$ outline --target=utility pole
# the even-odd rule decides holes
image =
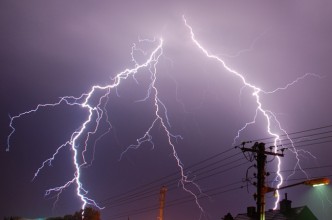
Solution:
[[[162,188],[160,190],[160,196],[159,200],[160,204],[159,209],[159,215],[157,219],[158,220],[163,220],[164,210],[165,202],[165,198],[167,190],[166,186],[162,186]]]
[[[278,156],[282,157],[285,155],[282,153],[278,153],[272,152],[272,148],[271,146],[271,151],[265,151],[265,143],[260,143],[256,142],[251,148],[245,148],[244,146],[240,149],[244,152],[251,152],[255,154],[255,158],[257,162],[257,193],[255,196],[257,207],[257,211],[258,217],[257,219],[261,220],[265,220],[265,195],[268,191],[268,187],[266,186],[265,185],[265,178],[266,174],[265,167],[267,155]],[[282,151],[283,153],[283,148]]]

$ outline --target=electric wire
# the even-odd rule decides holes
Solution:
[[[128,216],[131,216],[148,212],[158,210],[158,205],[154,205],[150,206],[135,210],[126,212],[120,213],[109,218],[111,219],[115,219]],[[168,208],[173,206],[182,204],[194,201],[194,198],[191,196],[187,196],[169,201],[165,206],[165,208]],[[206,198],[207,198],[211,196],[215,196],[221,194],[229,192],[236,190],[242,189],[244,187],[242,186],[238,187],[234,187],[230,189],[220,191],[212,192],[213,191],[217,190],[215,189],[209,190],[209,193],[211,190],[211,194],[208,196],[203,197]],[[234,185],[234,183],[230,184],[227,185]]]
[[[331,125],[322,126],[314,128],[298,131],[293,132],[286,134],[279,135],[279,137],[283,137],[287,136],[286,137],[291,135],[303,133],[311,131],[321,130],[322,129],[330,128],[332,127],[332,123]],[[272,139],[276,138],[274,137],[264,137],[266,138],[261,138],[253,140],[250,141],[252,142],[256,142]]]
[[[175,175],[179,175],[177,171],[166,176],[160,178],[151,182],[140,187],[135,187],[134,189],[130,190],[125,193],[119,194],[115,196],[110,197],[104,200],[105,204],[109,203],[113,199],[118,198],[118,199],[122,197],[122,202],[129,198],[136,198],[139,194],[135,193],[126,198],[124,196],[131,192],[134,192],[143,187],[151,189],[150,185],[156,183],[156,184],[161,181],[171,177]],[[215,158],[226,153],[230,152],[230,151],[235,148],[231,148],[224,151],[191,165],[186,168],[186,170],[198,166]],[[332,125],[327,125],[329,126],[324,126],[316,128],[304,130],[296,132],[289,133],[289,136],[293,135],[307,132],[311,131],[315,131],[332,127]],[[311,137],[323,134],[331,133],[332,131],[325,132],[321,132],[313,134],[310,134],[298,137],[291,137],[291,139],[295,139]],[[195,181],[198,181],[224,172],[228,169],[217,172],[201,177],[196,178]],[[194,172],[203,171],[200,174],[204,172],[204,169],[214,165],[218,163],[218,160],[208,165],[203,166],[205,167],[197,168]],[[303,143],[311,141],[315,141],[332,137],[332,136],[325,136],[327,137],[322,137],[309,140],[303,140],[300,142],[293,143],[295,144],[299,143]],[[328,141],[313,143],[307,145],[303,145],[297,146],[297,148],[307,146],[324,143],[332,142],[332,141]],[[223,164],[217,167],[213,168],[206,172],[211,172],[219,168],[223,167]],[[253,141],[272,139],[270,138],[261,138]],[[244,164],[246,164],[242,163],[231,168],[235,168]],[[178,181],[180,178],[173,178],[172,181]],[[235,154],[227,158],[231,158],[238,154]],[[148,196],[156,195],[159,193],[154,193]],[[140,193],[148,193],[145,191],[140,191]],[[118,201],[119,200],[115,200],[111,203]],[[156,187],[160,187],[159,183]],[[285,134],[280,136],[286,136]],[[286,145],[291,143],[287,143]],[[288,139],[283,140],[289,140]],[[198,174],[195,175],[198,176]],[[284,172],[286,171],[281,171]]]
[[[151,188],[151,185],[156,184],[160,187],[160,182],[168,178],[179,175],[179,172],[174,172],[172,173],[167,175],[152,181],[146,184],[139,186],[127,191],[124,193],[118,194],[114,196],[107,198],[101,201],[101,202],[105,202],[105,201],[118,198],[130,193],[134,192],[142,188]],[[231,148],[211,156],[203,160],[193,164],[185,168],[186,171],[195,167],[201,164],[211,160],[220,156],[224,154],[229,152],[235,148]]]
[[[142,199],[157,195],[159,194],[157,190],[160,186],[159,184],[157,189],[151,189],[148,191],[141,192],[133,194],[129,196],[122,198],[118,200],[114,200],[104,204],[102,204],[108,208],[125,204],[133,202]],[[235,168],[239,167],[248,163],[246,160],[244,163],[241,163],[229,168],[217,171],[208,175],[203,175],[196,178],[195,177],[195,181],[200,181],[204,179],[210,178],[222,173],[227,172]],[[175,178],[167,182],[169,184],[162,184],[168,186],[168,191],[174,190],[179,188],[178,186],[177,188],[177,183],[179,180],[179,178]],[[235,163],[233,162],[238,162],[239,160],[237,159],[221,166],[219,167],[224,167],[228,165]],[[205,171],[205,174],[209,173],[209,172],[217,169],[218,168],[214,168],[211,170]],[[117,203],[115,204],[112,203]]]
[[[132,216],[140,214],[158,210],[158,205],[152,205],[154,206],[145,207],[140,209],[129,211],[123,212],[110,217],[110,219],[117,219],[123,217]],[[193,201],[193,197],[187,196],[181,198],[169,201],[165,206],[166,209],[175,205],[178,205]],[[230,189],[217,192],[210,194],[209,193],[209,197],[233,191],[242,189],[245,187],[242,186],[238,187],[234,187]],[[305,178],[291,178],[293,179],[289,179],[289,181],[302,181],[307,179]],[[323,175],[312,177],[315,178],[328,177],[332,177],[332,173],[327,175]],[[236,184],[242,182],[236,182],[224,186],[219,188],[224,188],[224,187]],[[209,192],[214,190],[217,188],[213,188],[215,189],[208,190]]]
[[[224,172],[229,170],[226,169],[218,172],[213,173],[209,175],[198,178],[195,180],[197,181],[207,178],[211,177]],[[157,195],[156,191],[153,191],[155,192],[147,195],[146,194],[142,197],[141,198],[141,199],[146,198],[148,197]],[[124,198],[122,201],[122,203],[119,205],[127,204],[127,202],[123,202],[124,201],[128,200],[130,198]],[[140,199],[136,197],[138,195],[132,195],[131,198],[135,198],[135,200],[133,201],[136,201]],[[232,167],[233,168],[239,167],[240,166],[245,164],[247,163],[243,163],[241,164],[240,164],[236,166]],[[213,168],[213,170],[217,169],[218,168]],[[231,162],[229,163],[231,163],[235,162],[233,161]],[[112,203],[115,202],[117,201],[113,201]],[[222,167],[224,166],[220,166],[218,167]],[[209,170],[208,172],[210,172]],[[174,189],[173,187],[172,189]],[[177,181],[177,178],[176,179]]]
[[[202,176],[196,179],[196,181],[202,180],[210,177],[215,176],[221,173],[228,171],[228,169],[226,169],[216,172],[213,173],[209,175]],[[150,194],[144,196],[144,197],[139,198],[135,197],[138,195],[135,195],[131,196],[135,198],[136,199],[128,202],[123,202],[119,204],[120,205],[126,204],[132,202],[142,199],[152,196],[154,196],[158,194],[158,193],[155,192]],[[217,169],[221,167],[223,167],[223,165],[216,167],[205,172],[206,173],[210,172]],[[233,167],[232,168],[232,169],[240,166],[246,164],[246,162],[237,165]],[[326,167],[330,167],[328,166],[322,166],[318,167],[315,167],[316,169]],[[303,168],[303,170],[313,169],[315,168]],[[171,187],[170,190],[172,190],[176,188],[177,187]],[[236,161],[232,161],[227,164],[227,165],[232,163]],[[124,198],[125,201],[129,199],[130,198]],[[234,156],[234,155],[231,156],[227,158],[230,158]],[[285,171],[280,171],[283,172],[287,172]],[[294,170],[290,170],[288,171],[292,171]],[[274,173],[276,172],[272,172],[270,173]],[[110,207],[114,207],[114,204],[113,206]],[[119,205],[118,204],[116,205],[117,206]],[[301,169],[296,169],[299,170]],[[214,162],[213,164],[215,164]]]

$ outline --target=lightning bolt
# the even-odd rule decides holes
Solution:
[[[299,153],[295,147],[293,142],[287,133],[285,129],[283,129],[275,114],[271,111],[264,108],[261,99],[261,94],[271,94],[283,90],[285,90],[299,81],[309,76],[312,76],[322,78],[318,75],[313,73],[307,73],[290,83],[283,87],[281,87],[271,91],[264,91],[259,87],[247,81],[243,74],[228,66],[224,60],[219,57],[208,52],[208,50],[203,47],[196,38],[192,27],[188,23],[184,15],[183,19],[185,26],[190,30],[190,36],[192,41],[205,56],[216,61],[222,65],[222,67],[239,79],[243,84],[241,90],[246,87],[251,89],[256,103],[256,110],[254,115],[252,121],[246,123],[243,127],[239,129],[237,134],[234,139],[233,144],[234,145],[236,141],[240,136],[241,132],[245,130],[249,126],[256,123],[256,119],[259,114],[263,116],[266,120],[266,129],[269,134],[274,138],[274,146],[280,145],[281,141],[280,136],[275,132],[271,128],[272,124],[277,126],[278,130],[284,133],[291,143],[292,152],[294,153],[297,160],[294,168],[294,172],[297,167],[308,177],[304,170],[302,168],[300,164]],[[284,179],[280,172],[281,166],[281,160],[279,156],[277,156],[277,172],[276,181],[278,182],[277,189],[283,184]],[[274,209],[276,209],[279,201],[279,194],[278,189],[276,193],[277,198],[275,204]],[[274,151],[275,153],[279,150],[275,146]]]
[[[135,67],[131,69],[126,69],[118,74],[112,79],[112,83],[104,86],[100,85],[95,85],[86,93],[81,94],[79,97],[69,96],[62,97],[57,103],[39,104],[33,109],[19,114],[10,118],[10,127],[12,130],[7,139],[7,146],[6,151],[10,151],[10,141],[12,136],[15,132],[14,122],[18,119],[29,114],[39,111],[42,108],[56,107],[63,103],[70,106],[79,106],[82,110],[87,112],[88,114],[87,118],[82,123],[78,129],[71,134],[70,139],[58,147],[53,155],[49,158],[45,160],[35,173],[32,180],[34,180],[45,166],[51,164],[61,150],[66,147],[70,147],[73,153],[72,155],[72,159],[75,169],[73,176],[74,177],[63,184],[63,185],[49,189],[45,193],[46,197],[55,193],[56,200],[54,204],[58,201],[59,197],[63,190],[73,184],[76,184],[76,192],[82,203],[83,211],[87,204],[96,206],[101,209],[95,201],[87,196],[88,191],[84,189],[83,184],[80,180],[81,176],[81,169],[86,166],[90,165],[94,159],[94,149],[93,152],[93,158],[89,164],[86,159],[86,153],[88,146],[88,142],[91,136],[97,132],[101,119],[105,119],[109,126],[109,129],[103,134],[97,138],[93,147],[93,149],[100,138],[110,131],[111,125],[109,121],[105,107],[108,101],[109,96],[112,89],[116,89],[120,84],[124,80],[131,76],[134,77],[142,68],[148,68],[152,65],[156,67],[158,60],[162,53],[163,40],[160,38],[158,45],[151,53],[148,58],[144,63],[140,64],[135,60],[133,53],[136,48],[134,44],[132,51],[132,57],[135,64]],[[93,106],[92,101],[97,96],[98,103]],[[82,150],[79,149],[82,141],[84,145]]]
[[[171,125],[167,113],[166,105],[160,99],[158,90],[156,85],[157,79],[157,67],[160,58],[163,54],[163,39],[155,40],[141,40],[140,38],[139,42],[157,43],[157,47],[148,55],[145,51],[139,48],[134,44],[131,51],[131,57],[134,64],[134,68],[128,68],[116,74],[111,83],[106,85],[93,85],[88,92],[84,93],[77,97],[71,96],[65,96],[60,98],[58,102],[45,104],[39,104],[33,109],[21,113],[10,118],[10,125],[11,131],[7,138],[7,146],[6,151],[10,151],[10,141],[15,131],[14,122],[20,118],[36,112],[43,108],[52,108],[64,104],[70,106],[76,106],[87,113],[87,117],[75,131],[71,134],[69,139],[58,147],[51,157],[44,161],[34,174],[32,181],[37,178],[39,174],[47,165],[51,165],[61,150],[68,147],[71,149],[74,168],[73,177],[62,185],[49,189],[45,193],[46,196],[54,195],[56,199],[54,204],[58,201],[63,190],[73,184],[76,184],[76,194],[81,201],[83,210],[88,205],[92,205],[102,209],[94,200],[88,197],[88,192],[83,186],[81,179],[81,170],[91,165],[94,159],[95,148],[98,141],[105,135],[110,132],[112,126],[109,120],[106,106],[109,101],[109,95],[114,89],[117,94],[117,90],[122,81],[131,76],[138,83],[135,77],[136,74],[143,69],[148,69],[150,74],[150,83],[146,95],[143,99],[137,101],[145,101],[148,99],[153,99],[155,112],[153,121],[142,136],[136,140],[136,143],[129,146],[121,153],[120,159],[130,150],[136,149],[140,148],[143,144],[149,143],[154,147],[153,139],[151,132],[158,123],[162,127],[181,175],[179,182],[184,190],[193,196],[199,209],[204,213],[202,206],[200,205],[198,195],[194,192],[202,193],[200,187],[187,176],[184,171],[183,165],[177,153],[174,141],[183,138],[178,135],[173,135],[170,131]],[[263,115],[267,124],[266,128],[268,133],[274,137],[274,145],[277,146],[281,141],[279,135],[272,130],[271,125],[276,125],[280,131],[284,133],[291,142],[294,154],[296,154],[297,162],[296,166],[302,170],[299,161],[298,153],[286,131],[281,125],[273,112],[264,108],[260,98],[261,93],[266,95],[284,90],[308,76],[318,76],[312,73],[308,73],[283,87],[270,91],[265,91],[253,84],[247,81],[243,74],[238,72],[227,65],[224,60],[215,55],[209,53],[196,39],[192,28],[183,16],[184,23],[190,32],[191,40],[206,57],[213,59],[220,63],[228,72],[240,79],[243,84],[243,88],[247,87],[251,89],[257,105],[253,120],[245,124],[238,132],[234,140],[234,144],[240,136],[241,132],[251,125],[255,123],[256,119],[259,114]],[[108,129],[96,139],[93,145],[93,153],[91,161],[86,161],[86,154],[90,146],[89,142],[92,136],[97,134],[101,120],[105,120],[108,125]],[[281,161],[277,156],[277,176],[278,182],[277,189],[283,184],[283,178],[280,173]],[[135,59],[134,53],[138,51],[148,58],[142,64]],[[279,192],[277,198],[275,209],[279,200]],[[188,188],[189,185],[194,187],[191,189]]]
[[[178,135],[174,135],[170,132],[169,127],[171,127],[167,114],[167,109],[164,103],[159,99],[158,94],[158,90],[156,86],[157,75],[157,69],[156,67],[158,63],[159,57],[162,53],[162,48],[160,54],[159,54],[156,62],[154,63],[153,68],[149,69],[151,74],[151,78],[152,80],[148,90],[148,93],[146,97],[139,101],[144,101],[148,99],[153,92],[153,97],[155,109],[155,117],[153,121],[150,126],[144,134],[143,136],[137,139],[137,143],[129,146],[121,153],[120,160],[123,156],[123,155],[131,149],[137,149],[142,146],[142,144],[146,143],[150,143],[154,147],[152,136],[150,133],[157,123],[159,122],[166,134],[169,146],[171,147],[173,156],[180,171],[181,177],[179,181],[184,191],[185,191],[193,196],[198,207],[203,214],[204,210],[199,202],[198,196],[196,194],[193,190],[188,189],[187,185],[193,185],[196,190],[198,190],[199,194],[202,194],[200,187],[185,174],[183,165],[177,153],[176,148],[172,140],[182,139],[182,137]],[[161,107],[164,112],[164,117],[161,116]]]
[[[131,76],[137,82],[135,76],[142,68],[147,68],[151,74],[150,78],[151,82],[148,88],[146,97],[139,101],[145,101],[152,97],[155,109],[155,117],[150,126],[146,131],[143,136],[137,139],[137,143],[129,146],[120,154],[120,160],[125,153],[132,149],[137,149],[145,143],[150,143],[154,148],[153,138],[150,133],[157,123],[161,125],[166,135],[174,157],[181,174],[181,178],[179,181],[185,191],[194,196],[196,203],[203,214],[203,209],[199,203],[197,194],[192,190],[188,189],[187,185],[193,185],[200,194],[201,192],[199,186],[187,177],[184,171],[183,165],[177,153],[173,140],[181,139],[181,136],[171,134],[169,129],[171,126],[167,113],[167,109],[165,105],[158,97],[158,90],[156,86],[157,76],[157,68],[158,62],[163,53],[163,40],[160,39],[158,45],[151,53],[146,61],[141,64],[135,59],[134,52],[140,52],[147,57],[147,53],[134,44],[131,51],[131,57],[135,67],[131,69],[126,69],[118,74],[112,79],[113,83],[103,86],[99,85],[95,85],[86,93],[81,94],[79,97],[69,96],[62,97],[58,102],[47,104],[39,104],[33,109],[19,114],[10,118],[10,127],[12,130],[7,139],[7,152],[10,148],[10,141],[12,136],[15,132],[14,121],[26,115],[36,112],[42,108],[55,107],[63,103],[70,106],[78,106],[82,109],[88,112],[88,116],[78,129],[71,134],[70,139],[58,147],[52,156],[44,161],[34,174],[32,181],[36,178],[46,165],[51,165],[60,151],[67,146],[73,151],[72,160],[75,168],[74,177],[63,184],[63,185],[49,189],[45,192],[45,196],[55,195],[54,207],[57,202],[63,190],[73,184],[76,184],[76,193],[82,202],[82,207],[83,211],[87,204],[103,209],[92,199],[87,196],[88,191],[84,189],[83,184],[80,180],[81,174],[81,169],[91,165],[94,159],[94,155],[96,143],[105,135],[109,132],[112,126],[109,120],[106,108],[111,90],[115,89],[117,94],[117,89],[121,82]],[[101,119],[105,119],[109,129],[97,138],[93,146],[93,156],[89,164],[85,155],[88,149],[90,137],[97,133]],[[155,43],[156,40],[139,39],[139,42]],[[93,105],[92,99],[95,99],[96,96],[98,100],[97,104]],[[83,149],[80,154],[79,145],[83,142]]]

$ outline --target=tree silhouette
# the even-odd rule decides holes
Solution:
[[[88,208],[85,208],[83,214],[84,220],[101,220],[100,213],[99,211],[94,209],[90,207],[86,207]]]
[[[71,215],[66,215],[62,217],[51,217],[45,219],[47,220],[101,220],[101,216],[99,210],[97,210],[91,207],[86,207],[83,212],[83,210],[78,211]],[[19,220],[26,219],[21,217],[15,216],[12,216],[8,217],[4,217],[3,220]]]
[[[76,212],[72,215],[66,215],[63,217],[55,217],[47,218],[47,220],[101,220],[101,216],[99,211],[91,207],[87,207],[83,210],[85,211],[81,210]]]

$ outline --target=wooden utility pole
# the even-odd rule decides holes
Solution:
[[[165,199],[166,194],[167,190],[166,186],[162,186],[162,188],[160,190],[160,196],[159,200],[160,204],[159,209],[159,215],[157,219],[158,220],[163,220],[164,213]]]
[[[252,147],[253,148],[247,148],[243,147],[240,149],[244,152],[252,152],[256,154],[255,158],[257,162],[257,193],[255,197],[256,198],[257,206],[257,215],[258,213],[257,219],[261,220],[265,220],[265,195],[268,191],[268,187],[265,186],[265,179],[266,173],[265,169],[266,159],[266,155],[279,156],[283,157],[285,155],[282,153],[277,153],[270,151],[265,151],[265,143],[260,143],[256,142]]]

